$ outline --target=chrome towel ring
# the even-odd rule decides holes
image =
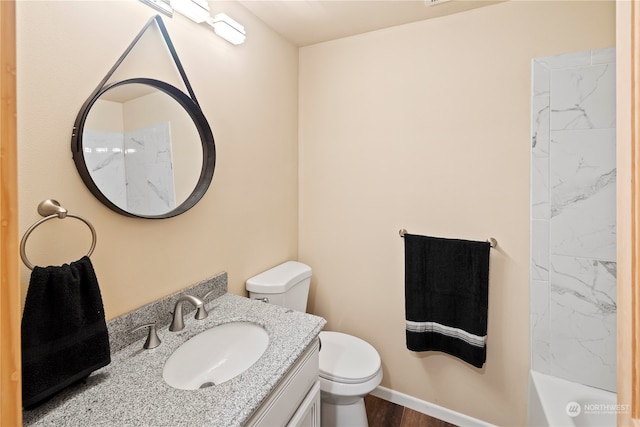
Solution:
[[[27,240],[32,231],[41,224],[51,219],[56,218],[63,219],[67,217],[75,218],[85,223],[90,229],[92,236],[92,243],[88,253],[86,256],[90,257],[96,246],[97,237],[95,229],[89,221],[77,215],[69,214],[65,208],[61,207],[58,201],[52,199],[48,199],[43,201],[39,204],[37,209],[39,214],[44,217],[28,228],[21,240],[20,247],[20,255],[23,262],[31,271],[35,266],[28,260],[25,249]]]

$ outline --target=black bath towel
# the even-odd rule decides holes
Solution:
[[[22,320],[22,339],[23,405],[25,409],[34,407],[64,388],[86,377],[94,371],[110,363],[110,348],[102,301],[98,283],[91,261],[85,256],[81,260],[57,267],[34,267],[30,280]]]
[[[489,242],[470,241],[405,234],[405,287],[406,337],[407,349],[414,351],[441,351],[457,357],[476,367],[482,367],[486,360],[486,350],[489,260],[490,246]]]

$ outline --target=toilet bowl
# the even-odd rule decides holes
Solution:
[[[377,352],[370,344],[359,338],[344,333],[328,331],[321,331],[320,336],[321,347],[319,361],[319,372],[321,391],[321,426],[368,426],[364,398],[379,385],[382,379],[381,361]]]
[[[378,386],[382,379],[381,359],[375,348],[362,339],[344,333],[332,331],[320,331],[319,373],[321,394],[321,426],[326,427],[368,427],[364,397]],[[311,268],[303,263],[288,261],[246,280],[246,287],[251,297],[299,311],[306,311],[306,307],[311,275]]]

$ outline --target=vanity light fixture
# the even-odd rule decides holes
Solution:
[[[235,45],[238,45],[244,43],[246,36],[244,27],[224,13],[217,13],[214,17],[209,19],[208,22],[213,28],[215,33],[222,38]]]
[[[206,0],[170,0],[171,7],[176,11],[199,24],[207,21],[210,17],[208,4]]]
[[[170,0],[138,0],[145,4],[170,17],[174,16],[173,15],[173,8],[171,7]]]

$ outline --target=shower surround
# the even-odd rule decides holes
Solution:
[[[532,60],[531,252],[530,300],[531,304],[531,369],[572,381],[612,391],[616,390],[616,222],[615,93],[615,50],[611,48],[539,58]]]
[[[85,129],[83,138],[84,158],[92,178],[100,190],[110,200],[121,209],[134,213],[149,215],[160,215],[174,209],[176,205],[172,151],[171,128],[170,122],[162,122],[151,126],[122,132]]]

